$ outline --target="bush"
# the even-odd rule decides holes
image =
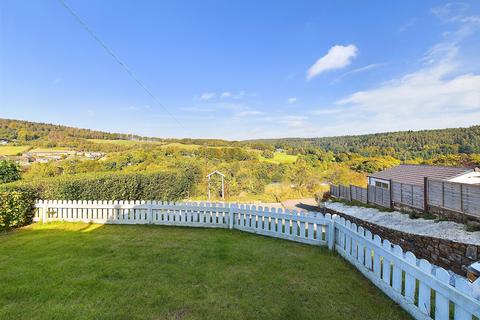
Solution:
[[[199,174],[193,170],[185,170],[180,172],[161,172],[146,174],[121,174],[117,173],[69,176],[63,176],[31,182],[18,182],[2,185],[0,190],[13,191],[21,190],[30,192],[36,199],[75,200],[165,200],[172,201],[187,198],[192,191],[197,181]]]
[[[14,162],[10,160],[0,160],[0,183],[6,183],[15,181],[20,179],[20,171],[18,165]]]
[[[35,195],[34,193],[27,191],[13,191],[9,192],[0,192],[0,230],[5,230],[30,224],[32,221],[34,213]]]
[[[274,158],[274,152],[270,150],[266,150],[268,149],[264,150],[262,153],[262,156],[265,158],[270,159]]]

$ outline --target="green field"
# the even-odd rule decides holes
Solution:
[[[289,155],[285,153],[281,152],[275,152],[273,158],[269,159],[259,155],[259,159],[264,162],[266,162],[278,164],[282,163],[289,164],[295,163],[298,157],[297,155]]]
[[[191,144],[173,143],[166,143],[158,141],[150,142],[143,141],[125,140],[118,140],[96,139],[86,139],[89,141],[96,143],[103,143],[121,145],[125,146],[129,146],[145,144],[154,144],[159,145],[163,147],[175,147],[184,149],[189,150],[194,150],[199,149],[200,145]]]
[[[8,146],[0,146],[0,156],[12,156],[19,155],[28,150],[32,147],[28,146],[12,146],[6,145]]]
[[[390,319],[411,319],[408,315],[363,277],[348,263],[328,249],[228,230],[224,230],[147,226],[94,225],[69,223],[52,223],[47,225],[38,224],[0,235],[0,318],[5,319],[343,319]]]
[[[113,144],[127,146],[142,144],[162,144],[162,142],[155,142],[157,141],[151,142],[144,141],[126,140],[119,140],[99,139],[85,139],[88,141],[96,143],[100,143]]]
[[[51,148],[37,148],[30,150],[30,152],[35,153],[44,153],[53,152],[51,153],[58,152],[68,152],[73,150],[63,147],[53,147]]]

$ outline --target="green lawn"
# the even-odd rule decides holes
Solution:
[[[0,319],[350,319],[410,319],[408,315],[384,295],[337,255],[324,248],[311,246],[229,230],[199,229],[152,226],[127,226],[55,223],[46,225],[36,224],[23,229],[0,235]]]
[[[4,146],[0,146],[0,156],[12,156],[19,155],[31,148],[30,146],[13,146],[8,145]]]
[[[278,164],[282,163],[289,164],[295,163],[298,157],[297,155],[291,155],[281,152],[275,152],[273,158],[266,158],[260,155],[259,158],[261,161],[266,162]]]

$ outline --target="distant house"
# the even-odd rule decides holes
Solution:
[[[400,183],[423,186],[425,178],[470,184],[480,184],[480,172],[478,169],[474,169],[463,167],[435,166],[427,165],[409,165],[404,164],[377,172],[368,176],[368,184],[385,189],[390,189],[390,182],[393,181]]]

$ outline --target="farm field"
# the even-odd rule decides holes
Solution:
[[[0,156],[14,156],[18,154],[21,154],[31,148],[30,146],[12,146],[6,145],[8,146],[0,146]]]
[[[67,148],[61,147],[53,147],[51,148],[37,148],[30,150],[29,151],[33,153],[46,153],[50,152],[54,153],[57,152],[59,153],[64,152],[68,152],[73,150]]]
[[[228,230],[201,229],[151,226],[127,226],[72,223],[35,224],[0,236],[0,313],[3,319],[53,319],[57,318],[86,319],[327,319],[411,319],[408,315],[357,272],[344,260],[327,249]]]
[[[141,144],[162,144],[162,142],[155,142],[157,141],[151,142],[144,141],[124,140],[113,140],[105,139],[85,139],[88,141],[95,143],[99,143],[114,144],[118,145],[129,146]]]
[[[297,155],[291,155],[281,152],[274,152],[274,157],[270,159],[264,157],[260,155],[259,158],[261,161],[270,163],[281,164],[281,163],[286,164],[291,164],[295,163],[298,157]]]

